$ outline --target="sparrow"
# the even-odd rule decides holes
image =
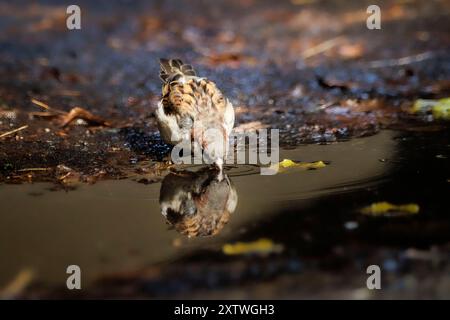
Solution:
[[[189,237],[208,236],[215,235],[219,233],[229,220],[231,215],[236,209],[238,199],[237,192],[226,174],[223,179],[219,179],[220,172],[215,168],[207,167],[196,172],[188,171],[178,171],[169,173],[163,180],[161,187],[159,200],[162,215],[166,218],[167,222],[174,227],[176,231]]]
[[[203,157],[210,163],[214,163],[222,174],[223,164],[228,152],[229,142],[229,137],[234,125],[235,115],[233,105],[222,93],[217,87],[214,82],[203,77],[198,77],[192,66],[184,63],[178,59],[160,59],[160,77],[163,83],[162,88],[162,97],[159,103],[155,114],[159,130],[164,141],[169,144],[176,145],[184,141],[188,141],[203,152]]]

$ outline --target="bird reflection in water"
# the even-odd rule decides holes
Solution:
[[[161,185],[160,196],[159,200],[162,214],[166,219],[168,223],[174,227],[179,233],[192,237],[217,235],[229,220],[231,215],[236,209],[238,197],[236,191],[227,175],[220,176],[220,171],[212,168],[204,168],[196,172],[188,171],[180,171],[172,172],[165,177]]]

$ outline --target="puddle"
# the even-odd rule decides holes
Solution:
[[[329,160],[330,165],[322,169],[280,174],[273,176],[249,175],[245,173],[253,170],[244,166],[228,170],[228,176],[237,196],[237,206],[216,236],[187,238],[169,226],[161,214],[159,202],[161,183],[143,185],[130,180],[104,181],[91,185],[84,185],[73,191],[48,191],[50,185],[41,183],[25,185],[2,185],[0,195],[2,210],[0,217],[0,256],[1,261],[0,284],[4,285],[22,269],[30,268],[36,271],[36,281],[50,285],[60,285],[65,283],[67,266],[71,264],[79,265],[83,273],[83,282],[85,286],[101,275],[134,269],[141,266],[171,261],[196,250],[215,247],[224,243],[230,238],[236,239],[250,226],[256,226],[261,218],[268,219],[295,200],[297,208],[310,203],[318,197],[326,194],[347,192],[379,182],[390,168],[390,164],[379,160],[393,157],[396,142],[392,131],[383,131],[377,135],[329,145],[309,145],[290,150],[282,150],[279,157],[305,161]],[[227,192],[220,184],[217,190],[211,189],[207,201],[216,201],[215,206],[222,205],[216,196]],[[172,190],[178,181],[172,181],[168,189]],[[173,245],[181,242],[181,246]]]
[[[399,1],[385,10],[386,28],[397,32],[375,32],[367,30],[360,2],[338,1],[245,1],[219,1],[207,6],[205,1],[161,2],[138,1],[133,6],[120,2],[106,6],[100,2],[82,1],[89,27],[68,36],[54,1],[37,2],[24,11],[21,5],[11,2],[2,6],[1,18],[0,87],[0,134],[6,134],[0,144],[0,290],[14,278],[27,279],[27,268],[34,271],[33,283],[24,294],[28,298],[42,297],[55,288],[57,298],[65,295],[66,266],[77,263],[82,270],[83,296],[99,291],[98,297],[124,297],[117,276],[134,272],[136,282],[126,281],[125,293],[132,297],[284,298],[319,297],[365,286],[367,265],[386,263],[389,277],[383,278],[382,298],[450,298],[450,224],[448,192],[450,178],[448,122],[407,112],[417,99],[438,99],[450,96],[449,9],[448,1]],[[291,172],[274,176],[259,176],[256,167],[243,165],[228,170],[228,179],[218,182],[214,176],[184,173],[154,184],[164,169],[149,167],[147,161],[160,161],[168,148],[160,139],[153,114],[161,93],[158,62],[159,57],[178,58],[193,65],[199,75],[213,79],[236,108],[236,128],[266,127],[280,129],[280,144],[297,148],[282,151],[279,157],[308,162],[322,160],[331,164],[319,170]],[[221,250],[223,243],[241,241],[251,242],[265,237],[284,247],[283,253],[267,256],[225,256]],[[76,105],[109,122],[112,127],[97,127],[79,120],[62,129],[60,120],[31,102],[32,98],[65,113]],[[395,204],[418,204],[420,214],[395,218],[365,216],[358,213],[359,208],[384,201]],[[438,256],[438,263],[415,266],[406,263],[405,252],[412,248],[421,257]],[[41,181],[64,182],[66,188],[76,184],[76,190],[60,191]],[[160,211],[160,192],[163,184],[169,187],[162,198],[170,225]],[[370,135],[374,136],[326,145],[300,145],[306,143],[331,142]],[[93,280],[111,274],[111,288]],[[407,295],[396,293],[389,297],[389,288],[407,288]],[[361,298],[348,292],[331,298]],[[175,211],[185,212],[190,219],[180,220]],[[188,238],[185,234],[214,236]],[[381,127],[400,130],[378,132]],[[324,42],[332,45],[322,51]]]

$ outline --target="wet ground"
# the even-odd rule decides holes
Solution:
[[[82,10],[82,31],[68,31],[65,27],[65,1],[0,2],[0,135],[24,126],[28,127],[0,138],[0,288],[19,281],[27,273],[26,287],[12,296],[31,298],[47,297],[294,298],[450,298],[449,250],[450,224],[448,200],[449,177],[449,124],[428,114],[416,115],[408,111],[417,99],[438,99],[450,96],[450,65],[449,4],[444,1],[382,1],[382,30],[366,29],[367,2],[315,1],[283,2],[253,1],[127,2],[78,2]],[[256,167],[245,165],[227,167],[230,184],[214,184],[214,173],[191,170],[186,174],[162,161],[170,148],[160,140],[153,116],[160,89],[157,61],[158,57],[179,57],[192,63],[200,74],[215,80],[236,106],[238,130],[267,127],[280,129],[281,157],[301,161],[325,161],[327,166],[318,170],[292,171],[272,176],[260,176]],[[202,229],[178,220],[171,229],[160,211],[160,197],[171,197],[165,190],[208,180],[208,200],[236,191],[237,209]],[[359,209],[379,201],[420,205],[419,214],[375,217],[361,214]],[[278,250],[264,254],[227,255],[222,246],[240,241],[250,243],[262,238],[270,239]],[[83,290],[74,293],[65,289],[66,265],[79,264],[83,271]],[[365,268],[371,264],[381,265],[383,272],[382,290],[367,291]],[[94,115],[96,121],[77,119],[66,124],[68,111],[79,106]],[[214,236],[187,238],[186,233],[213,231]],[[170,178],[169,170],[178,172],[178,178]]]

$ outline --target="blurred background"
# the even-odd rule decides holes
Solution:
[[[386,298],[450,298],[449,258],[450,222],[448,201],[449,171],[450,18],[450,2],[442,0],[354,1],[323,0],[255,1],[76,1],[81,10],[81,30],[68,30],[66,25],[68,1],[0,1],[0,296],[8,298],[288,298],[334,298],[357,299]],[[173,168],[163,161],[170,148],[161,141],[153,114],[161,94],[158,58],[178,58],[193,65],[199,75],[214,80],[235,106],[237,132],[268,128],[280,129],[281,157],[308,164],[323,160],[325,168],[302,167],[273,177],[259,176],[258,169],[251,165],[228,166],[229,186],[203,185],[206,201],[236,191],[239,200],[235,212],[228,212],[217,233],[208,237],[187,236],[181,227],[195,222],[166,221],[160,213],[161,188]],[[66,268],[70,264],[81,265],[84,289],[71,291],[65,288]],[[383,290],[368,290],[366,268],[373,263],[383,267]],[[367,29],[368,6],[374,4],[381,8],[381,30]],[[179,183],[183,186],[201,182],[205,173],[196,173]],[[370,207],[385,202],[394,206],[387,208]]]

